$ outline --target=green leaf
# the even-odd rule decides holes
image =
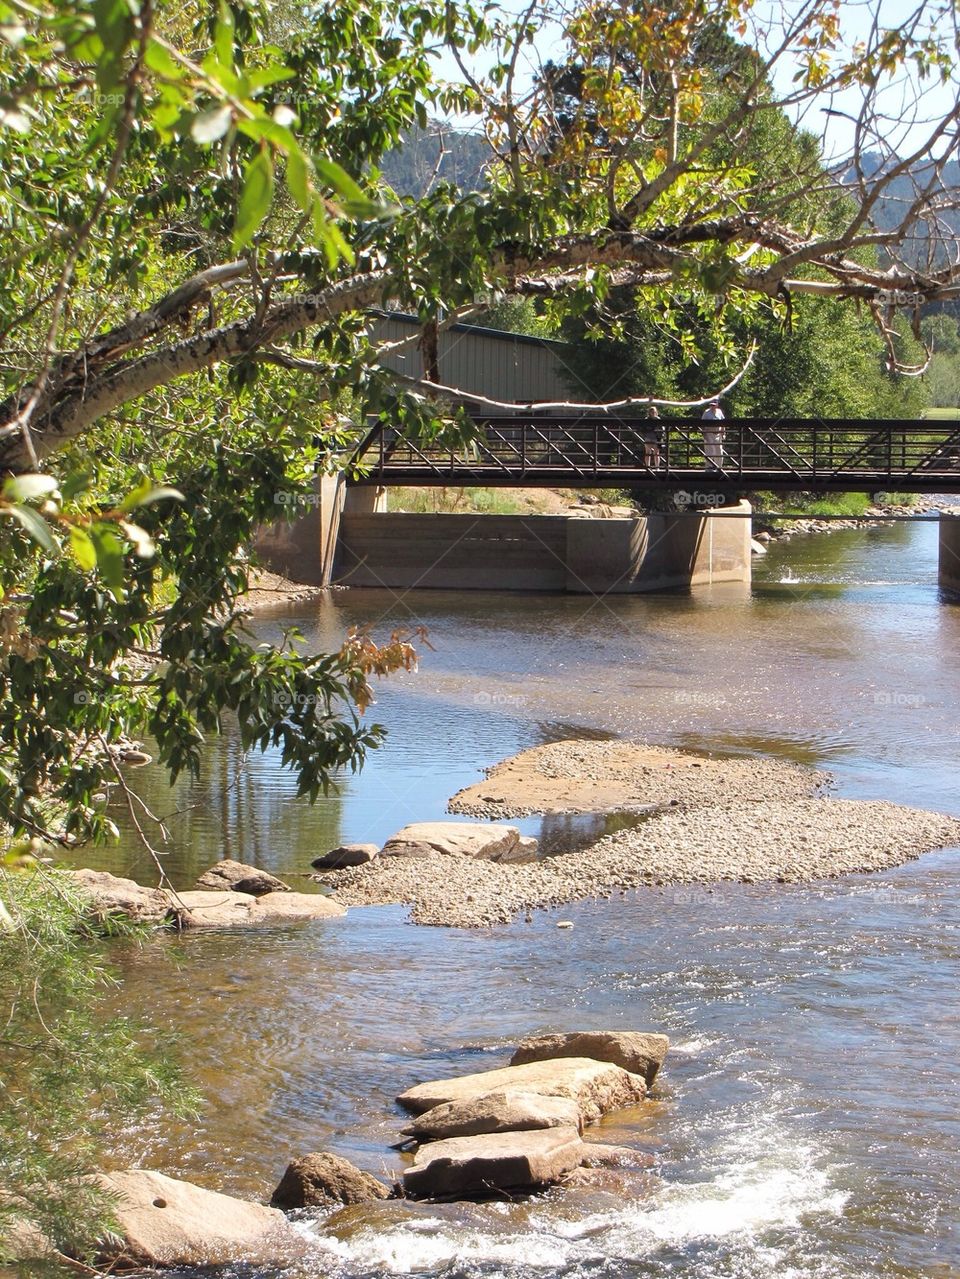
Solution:
[[[57,545],[53,538],[49,525],[37,512],[30,507],[21,505],[10,505],[0,509],[4,513],[8,514],[18,521],[31,537],[35,541],[44,549],[51,553],[56,554],[58,550]]]
[[[125,0],[93,0],[91,7],[96,31],[103,45],[103,52],[96,64],[96,75],[98,87],[106,94],[120,82],[124,54],[132,36],[132,23],[130,10]]]
[[[272,202],[274,183],[273,166],[269,151],[265,148],[258,152],[246,166],[243,187],[238,209],[233,239],[234,248],[239,249],[250,243],[266,217]]]
[[[310,176],[308,166],[304,154],[298,149],[287,156],[285,175],[288,189],[292,198],[299,208],[305,212],[309,211],[313,197],[310,187]]]
[[[314,165],[319,175],[334,191],[348,199],[360,202],[367,202],[369,198],[353,178],[339,165],[323,157],[314,157]]]
[[[80,470],[69,473],[60,484],[62,496],[65,501],[70,501],[88,488],[91,480],[91,473],[86,470]]]
[[[205,111],[196,116],[191,126],[191,134],[195,141],[202,144],[208,144],[216,141],[226,133],[232,121],[233,112],[231,106],[223,106],[215,109]]]
[[[166,486],[154,486],[150,478],[144,478],[120,503],[115,510],[121,513],[125,513],[167,498],[183,502],[184,496],[178,489]]]
[[[322,217],[322,206],[318,203],[314,219],[315,229],[319,228],[318,232],[331,269],[335,268],[341,259],[349,265],[353,265],[354,257],[352,249],[335,223],[325,218],[320,225],[316,215],[318,209]]]
[[[4,496],[15,502],[24,502],[47,496],[58,489],[58,482],[54,477],[38,474],[26,474],[9,478],[3,485],[3,492]]]
[[[180,82],[184,77],[184,72],[168,50],[153,37],[148,43],[145,53],[145,63],[151,70],[167,79]]]
[[[301,150],[295,136],[285,124],[264,114],[253,119],[246,119],[238,122],[238,130],[258,142],[266,141],[288,155]]]
[[[224,68],[232,68],[234,64],[234,21],[232,12],[225,0],[221,0],[218,17],[215,28],[214,43],[217,59]]]
[[[124,552],[123,545],[113,530],[104,526],[95,526],[89,532],[95,551],[97,567],[111,593],[119,603],[124,599]]]
[[[295,73],[289,68],[276,65],[261,68],[251,71],[247,77],[247,83],[251,92],[293,78]]]
[[[90,571],[96,567],[97,557],[93,542],[86,530],[78,526],[71,526],[69,530],[69,540],[70,550],[74,558],[83,570]]]

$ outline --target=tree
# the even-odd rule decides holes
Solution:
[[[448,421],[430,379],[405,379],[381,367],[365,320],[369,307],[395,304],[420,315],[426,356],[440,324],[482,313],[507,293],[548,305],[555,314],[585,314],[615,290],[645,297],[683,344],[693,340],[693,314],[728,373],[737,363],[744,327],[763,304],[786,314],[799,297],[859,303],[875,315],[895,366],[894,312],[960,292],[955,266],[906,264],[896,246],[923,225],[931,240],[956,195],[942,183],[958,114],[950,54],[955,10],[944,3],[921,5],[909,23],[850,45],[830,0],[816,0],[763,26],[745,3],[603,4],[571,10],[552,44],[576,72],[576,93],[546,77],[524,81],[519,68],[542,15],[532,6],[519,20],[436,3],[356,0],[271,19],[251,0],[204,14],[125,0],[88,10],[80,0],[52,0],[38,9],[5,0],[1,204],[10,232],[0,258],[3,400],[0,404],[0,466],[6,467],[2,664],[0,674],[0,819],[10,828],[69,842],[109,832],[94,796],[117,778],[111,749],[122,735],[151,733],[170,773],[198,769],[203,739],[227,712],[237,716],[246,747],[277,746],[309,795],[328,784],[332,769],[357,765],[379,736],[350,710],[367,699],[367,675],[413,659],[403,636],[381,653],[365,638],[334,655],[257,651],[244,636],[236,601],[248,578],[248,548],[256,525],[310,498],[315,470],[337,463],[363,419],[378,415],[415,432],[470,428]],[[493,147],[483,193],[440,182],[420,198],[393,196],[377,166],[432,110],[476,115]],[[953,96],[903,156],[876,154],[877,94],[909,64]],[[844,91],[862,99],[846,183],[795,118]],[[447,86],[431,79],[431,52],[442,45],[462,62],[463,82]],[[894,228],[886,195],[919,172],[921,185]],[[788,62],[795,70],[784,94],[774,92]],[[481,56],[494,59],[488,76],[472,73]]]
[[[785,309],[800,296],[862,305],[876,317],[894,365],[893,313],[960,296],[959,268],[940,251],[942,221],[957,205],[945,176],[956,133],[955,6],[921,2],[907,22],[845,34],[836,0],[813,0],[761,18],[742,0],[574,5],[558,25],[538,0],[518,18],[439,0],[324,0],[300,13],[247,0],[175,7],[160,0],[0,0],[0,377],[0,583],[0,826],[67,846],[111,833],[100,794],[117,788],[138,822],[147,815],[116,766],[116,743],[149,732],[170,775],[199,769],[204,738],[234,714],[247,749],[275,746],[306,794],[316,794],[339,768],[358,766],[380,732],[360,720],[372,677],[414,660],[408,637],[352,637],[338,654],[258,648],[245,632],[240,607],[255,526],[312,498],[316,470],[337,466],[369,415],[411,431],[470,430],[447,416],[435,382],[388,373],[368,332],[368,309],[392,304],[417,313],[429,372],[438,326],[481,313],[507,293],[582,315],[617,288],[643,293],[666,314],[742,314],[764,299]],[[380,174],[383,156],[432,115],[471,117],[492,144],[485,190],[464,192],[442,180],[420,198],[394,196]],[[847,110],[853,94],[852,155],[825,168],[812,141],[770,174],[740,164],[744,140],[771,127],[795,132],[803,112]],[[936,117],[897,139],[881,118],[885,85],[912,76],[947,96]],[[557,62],[582,69],[576,101],[562,100],[524,71],[524,59],[544,21]],[[729,61],[721,93],[709,93],[699,64],[709,44]],[[462,80],[445,86],[431,72],[439,49],[462,62]],[[814,223],[803,215],[812,180],[834,215]],[[899,251],[923,229],[926,256]],[[894,182],[902,216],[888,221]],[[12,916],[17,886],[0,886]],[[30,914],[25,929],[38,936],[44,920]],[[11,963],[37,962],[27,947]]]

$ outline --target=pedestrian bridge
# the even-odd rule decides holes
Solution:
[[[535,413],[478,419],[469,444],[408,437],[388,425],[378,423],[365,437],[354,455],[350,483],[364,485],[415,485],[588,488],[654,486],[667,490],[702,485],[708,474],[710,489],[722,496],[747,490],[960,493],[960,421],[741,419],[725,422],[722,469],[708,472],[701,421],[618,417],[613,415],[547,416]],[[650,448],[651,428],[657,431],[657,447]]]
[[[343,470],[318,476],[316,499],[299,519],[280,521],[262,533],[257,546],[269,566],[304,581],[398,588],[561,590],[607,594],[750,581],[750,505],[740,499],[754,491],[846,491],[960,494],[960,422],[742,419],[726,422],[721,468],[709,471],[700,420],[648,420],[596,414],[563,417],[520,413],[475,421],[468,442],[410,437],[383,423],[368,431]],[[413,485],[642,489],[641,504],[654,509],[615,519],[593,520],[561,516],[419,515],[387,511],[386,491]],[[960,599],[960,513],[940,516],[939,582],[948,598]],[[657,488],[668,501],[650,501]]]

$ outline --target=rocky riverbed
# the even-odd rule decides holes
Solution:
[[[960,844],[960,820],[879,801],[868,802],[820,797],[826,775],[775,761],[706,759],[631,743],[571,741],[535,748],[490,769],[487,780],[458,794],[450,807],[476,815],[506,817],[532,812],[659,807],[648,818],[577,851],[525,864],[508,864],[430,852],[418,857],[386,857],[324,877],[344,905],[408,903],[414,923],[471,928],[506,923],[516,916],[588,898],[607,898],[641,887],[691,893],[690,886],[774,880],[787,883],[887,869],[939,847]]]

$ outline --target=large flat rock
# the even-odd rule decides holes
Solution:
[[[609,1031],[587,1031],[583,1032],[560,1033],[529,1037],[522,1040],[511,1060],[511,1065],[519,1065],[536,1061],[572,1057],[586,1058],[613,1063],[634,1074],[642,1075],[649,1087],[653,1082],[670,1047],[667,1035],[647,1032]]]
[[[398,1104],[418,1115],[437,1106],[475,1099],[499,1090],[521,1091],[538,1095],[570,1098],[576,1101],[583,1124],[595,1122],[608,1112],[637,1104],[645,1098],[646,1086],[644,1079],[612,1064],[584,1058],[567,1057],[534,1062],[418,1085],[397,1097]]]
[[[579,1105],[573,1098],[532,1093],[513,1089],[501,1089],[481,1095],[447,1103],[428,1110],[403,1129],[403,1134],[424,1141],[511,1131],[526,1131],[560,1127],[582,1128]]]
[[[89,900],[91,914],[101,922],[119,914],[139,923],[160,923],[166,921],[172,914],[169,898],[163,890],[142,886],[132,880],[114,876],[108,873],[84,868],[63,872],[76,889]]]
[[[388,840],[381,851],[381,856],[422,857],[437,853],[499,861],[512,860],[520,841],[520,833],[516,827],[493,823],[439,822],[424,822],[407,825]],[[530,854],[529,841],[522,847],[525,856]]]
[[[403,1191],[412,1198],[455,1198],[494,1192],[530,1189],[551,1184],[582,1164],[585,1149],[576,1127],[521,1132],[507,1132],[455,1138],[428,1144],[417,1152],[413,1165],[403,1175]]]
[[[149,1170],[123,1170],[102,1177],[103,1185],[119,1198],[114,1216],[118,1230],[101,1243],[99,1259],[103,1262],[131,1266],[210,1266],[237,1263],[280,1266],[303,1254],[304,1244],[279,1210],[214,1192]]]
[[[201,929],[231,927],[267,926],[344,916],[346,908],[331,898],[320,894],[303,894],[290,891],[272,893],[259,897],[233,891],[188,891],[170,895],[171,906],[177,911],[179,926],[184,929]]]

